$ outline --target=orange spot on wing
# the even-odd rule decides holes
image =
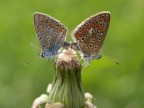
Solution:
[[[85,29],[83,29],[82,33],[86,33],[87,31],[86,27]]]
[[[64,29],[59,28],[59,31],[64,32],[62,33],[66,34],[66,30]]]
[[[99,27],[100,31],[102,28],[101,24]]]
[[[62,27],[59,27],[52,23],[49,23],[49,26],[59,31],[64,33],[65,34],[66,34],[66,30],[61,28]]]
[[[77,33],[75,36],[75,37],[77,40],[80,36],[81,35]]]
[[[92,22],[91,27],[94,27],[96,25],[93,23]]]
[[[63,31],[65,30],[59,27],[57,27],[57,30],[61,32],[65,32]]]
[[[99,25],[96,21],[94,24],[97,28]]]
[[[104,28],[102,28],[101,31],[102,32],[104,33]]]
[[[85,27],[88,29],[88,30],[92,27],[90,25]]]
[[[99,26],[99,28],[103,33],[104,31],[104,30],[103,26]]]
[[[105,18],[103,17],[99,20],[104,21],[105,21]]]

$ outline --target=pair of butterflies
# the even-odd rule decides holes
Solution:
[[[82,54],[85,61],[85,65],[87,66],[90,62],[90,60],[97,59],[101,57],[98,53],[101,48],[107,32],[109,26],[110,20],[110,12],[106,11],[102,11],[104,12],[100,12],[90,17],[85,20],[80,24],[76,27],[72,36],[75,42],[74,43],[70,43],[66,41],[67,28],[61,23],[57,20],[50,16],[42,13],[34,13],[34,24],[36,33],[40,44],[42,49],[41,56],[41,57],[46,58],[44,57],[52,58],[59,54],[60,49],[62,48],[66,49],[70,47],[75,50],[77,50]]]

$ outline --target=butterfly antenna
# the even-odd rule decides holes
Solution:
[[[114,58],[109,56],[105,56],[108,58],[117,65],[119,66],[121,64]]]
[[[41,49],[32,43],[30,43],[30,47],[31,46],[36,49],[39,50]]]

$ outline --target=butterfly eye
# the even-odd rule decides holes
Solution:
[[[43,58],[45,57],[45,52],[43,52],[39,55]]]
[[[53,44],[54,45],[56,45],[55,41]]]

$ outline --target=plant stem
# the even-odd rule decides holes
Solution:
[[[74,51],[70,48],[66,50],[64,50],[61,54],[60,53],[56,62],[55,68],[56,68],[53,84],[53,86],[51,92],[50,92],[48,101],[53,103],[58,102],[60,102],[65,105],[63,106],[66,108],[81,108],[84,103],[84,94],[82,85],[81,72],[81,65],[77,57],[77,56]]]

